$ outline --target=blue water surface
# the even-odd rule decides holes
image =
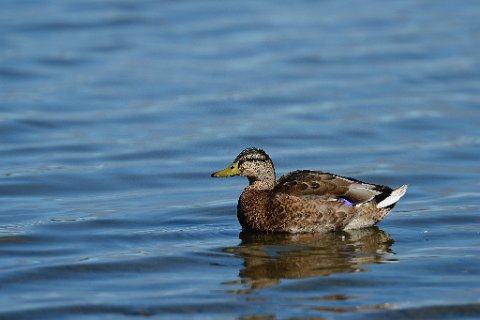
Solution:
[[[378,1],[152,1],[23,1],[3,0],[0,19],[0,319],[119,319],[126,318],[208,319],[479,319],[480,315],[480,2],[472,0]],[[390,186],[409,184],[409,192],[378,227],[349,232],[297,235],[242,232],[235,213],[237,199],[247,180],[240,178],[213,180],[209,174],[228,165],[242,149],[253,145],[267,150],[279,174],[298,169],[318,169]]]

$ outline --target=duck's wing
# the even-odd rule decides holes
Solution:
[[[390,195],[393,190],[386,186],[365,183],[356,179],[344,177],[329,173],[320,171],[299,170],[285,175],[279,178],[274,190],[275,193],[283,193],[295,196],[299,196],[318,199],[320,201],[335,201],[337,200],[346,201],[352,205],[359,205],[374,200],[378,203]]]
[[[310,195],[295,195],[279,192],[271,197],[271,210],[272,216],[276,218],[282,223],[279,229],[291,232],[321,232],[339,230],[343,229],[356,217],[357,213],[356,208],[351,206],[347,206],[338,201],[319,201],[318,197]]]

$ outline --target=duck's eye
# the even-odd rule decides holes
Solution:
[[[233,170],[234,168],[234,166],[232,166],[229,168]]]

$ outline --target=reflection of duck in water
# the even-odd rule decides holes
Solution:
[[[357,229],[372,226],[384,218],[406,192],[408,186],[404,185],[394,190],[386,186],[365,183],[357,180],[319,171],[302,170],[289,173],[276,181],[273,162],[264,151],[256,148],[248,148],[241,152],[230,166],[225,169],[212,174],[212,177],[246,176],[249,180],[249,185],[242,193],[239,199],[237,209],[237,215],[243,228],[260,231],[299,232],[321,232],[335,230],[346,230]]]
[[[282,279],[295,279],[313,277],[322,277],[338,273],[350,273],[364,271],[364,265],[380,263],[390,260],[384,256],[391,253],[391,247],[393,240],[385,233],[377,228],[373,227],[364,229],[345,232],[306,234],[240,232],[240,238],[243,242],[237,247],[223,249],[227,252],[233,253],[244,260],[244,268],[240,270],[241,283],[248,283],[251,290],[276,285]]]

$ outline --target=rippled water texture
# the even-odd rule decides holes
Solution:
[[[3,0],[0,19],[0,319],[116,319],[120,318],[211,319],[291,319],[295,318],[356,319],[480,319],[480,148],[480,2],[471,0],[333,1],[24,1]],[[319,169],[391,186],[410,184],[408,193],[391,214],[375,228],[345,233],[284,235],[242,232],[235,216],[237,197],[248,181],[240,178],[210,179],[210,173],[228,165],[243,148],[250,146],[264,147],[274,161],[279,175],[295,169]]]

